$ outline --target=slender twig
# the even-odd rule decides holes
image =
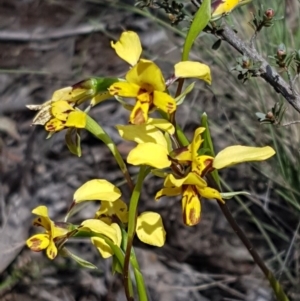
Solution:
[[[282,124],[280,125],[283,126],[287,126],[300,123],[299,119],[298,121],[293,121]]]
[[[240,239],[252,257],[254,261],[258,266],[261,270],[269,282],[276,296],[278,301],[289,301],[289,299],[286,295],[281,286],[277,280],[272,272],[268,268],[255,249],[243,231],[239,226],[233,217],[229,209],[226,204],[221,202],[217,201],[220,208],[225,217],[232,228],[236,234]],[[211,174],[207,174],[207,179],[210,186],[220,191],[220,189],[213,178]]]
[[[90,33],[102,31],[106,28],[104,23],[100,23],[95,25],[89,24],[84,24],[74,28],[67,28],[61,29],[42,32],[17,31],[2,30],[0,33],[0,41],[9,41],[30,42],[39,42],[52,39],[62,39],[74,36],[90,34]]]
[[[296,111],[300,113],[300,94],[296,91],[292,91],[290,86],[269,64],[257,51],[257,50],[250,47],[252,46],[247,44],[242,40],[241,40],[237,34],[228,26],[224,25],[221,31],[218,32],[220,38],[221,38],[243,55],[245,55],[251,59],[255,63],[261,63],[259,71],[261,77],[273,87],[277,93],[279,93],[293,106]]]

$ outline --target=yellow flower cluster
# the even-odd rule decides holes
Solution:
[[[110,97],[115,97],[126,109],[130,109],[129,125],[116,125],[120,135],[125,140],[133,141],[137,144],[128,154],[127,163],[139,166],[146,165],[155,170],[156,174],[160,173],[164,178],[164,185],[155,195],[156,201],[163,196],[181,196],[181,203],[184,223],[189,226],[197,225],[201,216],[201,198],[214,199],[224,203],[222,195],[218,190],[209,186],[207,180],[209,173],[222,168],[247,161],[260,161],[268,158],[275,154],[274,150],[269,146],[258,148],[238,145],[226,148],[214,157],[205,155],[201,151],[203,140],[204,127],[200,127],[195,130],[193,139],[189,145],[185,146],[180,145],[180,141],[176,141],[174,115],[182,95],[171,96],[168,90],[169,85],[182,78],[196,78],[210,84],[211,80],[210,70],[208,66],[199,62],[187,61],[177,63],[174,67],[174,75],[166,81],[159,67],[152,61],[141,58],[142,48],[138,35],[131,31],[125,31],[116,43],[110,43],[118,56],[129,64],[130,68],[123,79],[91,79],[79,83],[71,87],[60,89],[53,94],[52,99],[41,105],[28,105],[30,109],[38,111],[32,123],[43,125],[50,134],[66,129],[70,130],[87,128],[88,110],[95,105]],[[33,213],[40,216],[34,221],[34,225],[43,227],[46,232],[30,237],[27,241],[28,247],[35,251],[40,251],[46,249],[47,257],[54,259],[66,241],[73,236],[86,234],[104,259],[115,254],[115,248],[121,248],[123,233],[130,221],[127,205],[121,198],[121,192],[117,187],[104,179],[94,179],[84,184],[75,192],[73,206],[86,201],[100,201],[101,205],[94,217],[86,220],[77,226],[66,223],[55,223],[49,218],[46,206],[40,206],[34,209]],[[135,230],[138,237],[142,242],[159,247],[164,246],[166,235],[160,214],[153,212],[144,212],[136,218]],[[223,1],[214,14],[223,14],[235,7],[239,1]],[[77,107],[88,99],[92,99],[90,106],[84,112]],[[157,109],[163,118],[152,119],[149,114]],[[134,105],[124,102],[126,98],[131,98],[135,101]]]

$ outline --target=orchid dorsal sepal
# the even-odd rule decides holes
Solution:
[[[84,184],[79,188],[76,191],[73,198],[75,203],[79,203],[85,201],[99,200],[106,201],[111,201],[111,202],[115,201],[121,197],[121,192],[117,187],[106,180],[104,179],[94,179],[89,181]]]
[[[211,84],[211,74],[209,66],[206,65],[199,62],[193,61],[181,61],[174,66],[175,70],[175,77],[178,78],[195,78],[200,79],[204,81],[209,84]]]

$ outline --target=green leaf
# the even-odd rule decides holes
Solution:
[[[98,78],[92,78],[91,80],[92,82],[92,86],[94,90],[94,96],[91,102],[91,107],[92,107],[107,99],[112,97],[108,91],[108,89],[113,83],[118,82],[121,80],[117,78],[108,78],[96,77]]]
[[[183,48],[182,61],[184,61],[188,60],[190,51],[195,40],[205,27],[206,27],[210,20],[211,16],[211,0],[203,0],[203,1],[200,7],[196,13],[185,40],[184,46]]]
[[[81,143],[80,130],[75,128],[69,128],[67,131],[65,138],[65,141],[70,152],[75,155],[79,157],[81,157],[82,154],[81,149]]]
[[[119,79],[117,78],[108,78],[96,77],[98,78],[93,78],[94,82],[93,83],[94,88],[97,94],[102,92],[106,92],[111,85],[116,82],[119,82]]]
[[[66,248],[64,246],[64,248],[60,250],[60,254],[64,256],[72,258],[75,261],[80,265],[86,268],[93,269],[99,269],[95,265],[79,257],[71,252]]]
[[[235,191],[237,192],[232,192],[220,193],[222,197],[222,199],[230,199],[234,197],[234,196],[241,195],[252,195],[248,192],[244,191]]]
[[[116,273],[122,274],[123,273],[123,269],[121,264],[116,256],[113,256],[112,268],[113,274]]]
[[[206,154],[215,157],[215,154],[213,145],[211,137],[208,123],[207,114],[205,113],[203,113],[201,119],[201,125],[203,128],[204,126],[206,130],[203,132],[202,136],[204,141],[203,142],[201,149],[208,149],[209,151],[210,152]],[[211,174],[215,181],[218,185],[220,188],[220,180],[217,169],[216,171],[215,169]]]
[[[201,119],[201,126],[205,128],[206,129],[202,134],[203,139],[204,141],[201,147],[201,149],[203,149],[210,150],[205,154],[208,155],[215,157],[215,154],[213,145],[211,137],[208,123],[207,114],[205,113],[203,113]]]
[[[175,100],[177,104],[178,105],[182,104],[187,94],[191,92],[193,90],[195,83],[196,82],[194,82],[190,84],[179,96],[175,98]]]
[[[212,45],[212,49],[214,50],[218,50],[221,45],[222,41],[223,40],[219,39]]]

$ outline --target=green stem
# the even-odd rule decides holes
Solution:
[[[142,273],[141,273],[139,265],[136,256],[135,252],[133,247],[131,248],[130,261],[131,265],[133,268],[135,278],[139,297],[139,301],[148,301],[146,286],[144,280]],[[123,241],[122,239],[123,248],[124,250],[127,246],[128,240],[128,235],[124,228],[123,230],[122,228],[122,233]]]
[[[125,163],[123,159],[116,146],[110,137],[97,122],[88,115],[87,114],[86,126],[86,130],[93,134],[93,135],[106,144],[115,158],[126,180],[131,191],[133,190],[134,186],[133,182],[131,178]]]
[[[135,233],[136,228],[137,214],[137,208],[142,188],[143,182],[145,178],[149,172],[149,169],[145,166],[141,166],[140,169],[137,180],[136,184],[132,193],[129,205],[128,228],[128,237],[125,255],[123,273],[125,288],[126,296],[128,301],[134,300],[129,297],[129,295],[127,295],[128,289],[126,286],[128,285],[129,271],[129,265],[131,254],[131,250]]]

